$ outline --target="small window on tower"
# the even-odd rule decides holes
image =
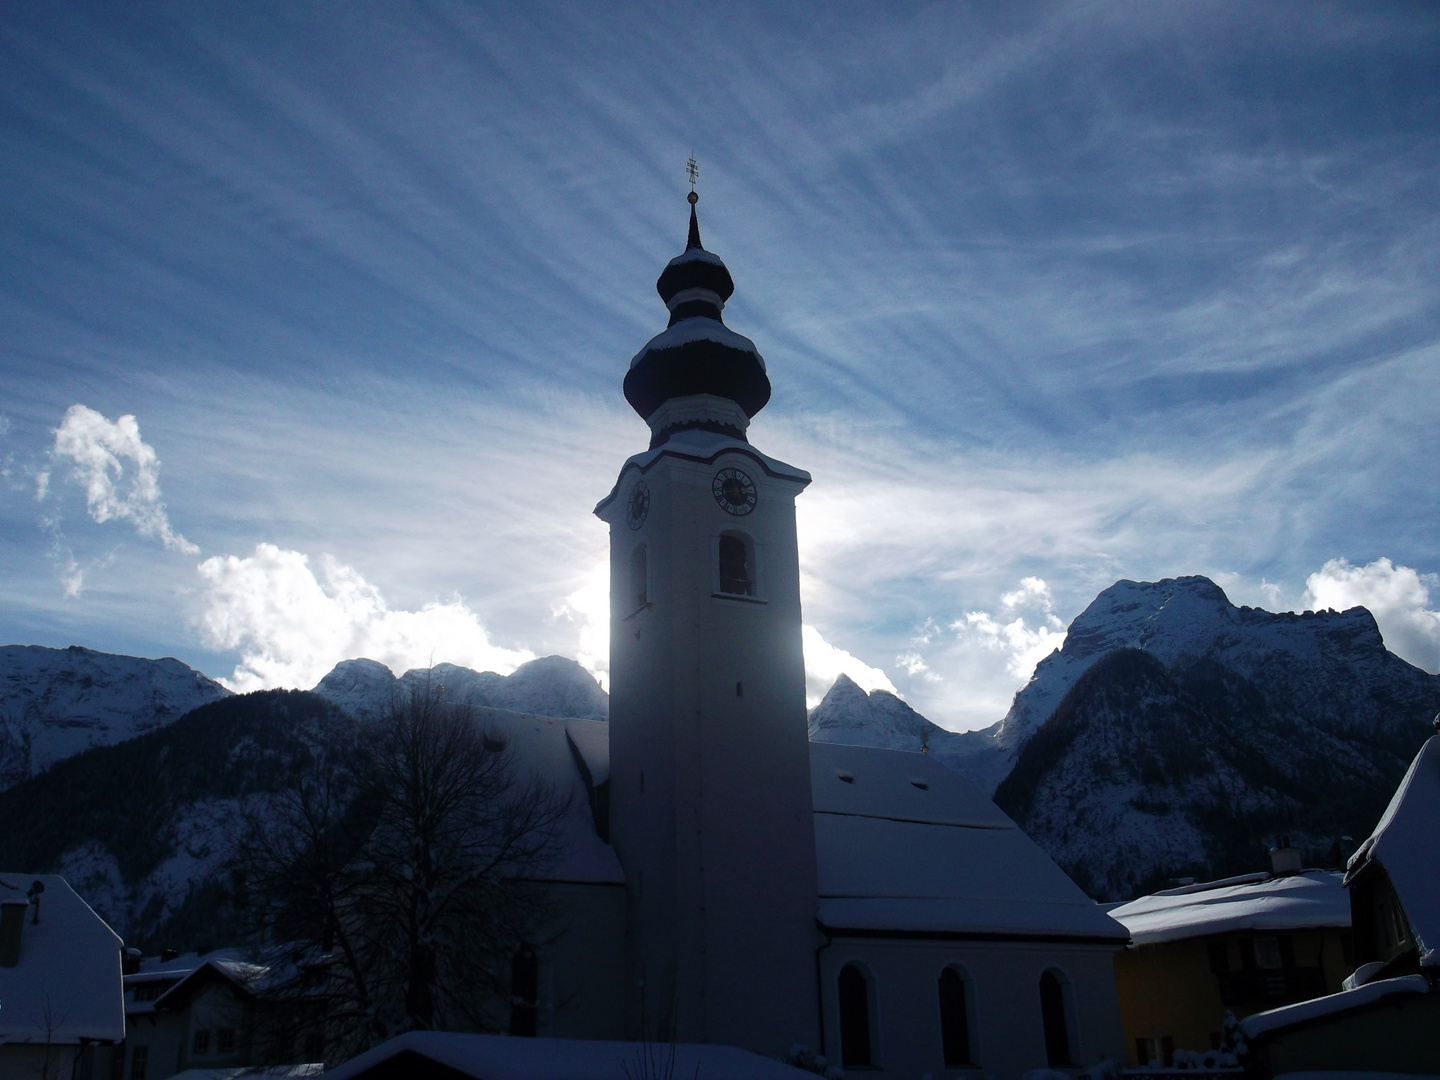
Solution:
[[[633,550],[630,561],[630,582],[629,595],[632,610],[637,611],[649,604],[648,585],[648,560],[646,544],[641,543]]]
[[[744,534],[728,532],[721,535],[719,542],[719,568],[720,592],[728,594],[750,596],[754,594],[754,580],[753,551]]]

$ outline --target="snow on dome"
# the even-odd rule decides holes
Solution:
[[[1351,922],[1349,899],[1338,872],[1312,870],[1299,874],[1275,877],[1263,872],[1151,894],[1109,909],[1110,916],[1125,926],[1135,945],[1149,945],[1224,932],[1326,927],[1349,927]]]
[[[730,330],[722,323],[713,319],[699,317],[683,320],[652,338],[630,361],[629,369],[633,370],[647,354],[653,351],[676,348],[698,341],[710,341],[736,350],[751,353],[759,363],[762,372],[766,370],[763,358],[751,340]]]
[[[1384,867],[1413,931],[1424,966],[1440,966],[1440,864],[1435,857],[1436,836],[1440,836],[1440,735],[1430,737],[1417,754],[1373,832],[1350,859],[1345,879],[1347,885],[1373,861]]]
[[[704,262],[715,266],[724,268],[725,264],[718,255],[697,246],[688,250],[670,260],[666,268],[682,266],[687,263],[698,262]]]

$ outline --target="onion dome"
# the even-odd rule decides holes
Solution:
[[[687,250],[669,262],[655,285],[670,314],[668,328],[650,340],[632,360],[623,384],[625,398],[652,427],[652,447],[662,443],[675,431],[696,428],[721,432],[744,440],[747,423],[768,401],[772,392],[763,360],[753,342],[725,327],[721,313],[735,286],[723,261],[701,245],[695,206],[699,196],[692,192]]]

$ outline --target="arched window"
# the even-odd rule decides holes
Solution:
[[[722,593],[750,596],[754,595],[755,587],[753,548],[745,535],[737,532],[728,532],[721,535],[719,542],[719,588]]]
[[[959,1068],[973,1064],[970,1029],[968,980],[954,967],[948,967],[941,973],[938,983],[938,990],[944,1063],[946,1068]]]
[[[846,1067],[873,1064],[871,1029],[869,980],[861,969],[853,964],[847,964],[840,970],[838,982],[842,1065]]]
[[[649,601],[648,588],[648,560],[646,544],[640,543],[632,552],[630,563],[629,597],[632,611],[637,611],[646,606]]]
[[[510,1016],[510,1035],[532,1037],[537,1036],[538,992],[538,959],[536,951],[532,945],[526,944],[519,948],[512,959],[512,1002]]]
[[[1039,987],[1047,1060],[1049,1067],[1070,1067],[1075,1064],[1069,1020],[1068,986],[1059,973],[1053,970],[1046,970],[1041,977]]]

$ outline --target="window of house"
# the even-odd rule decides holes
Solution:
[[[152,982],[141,984],[135,987],[133,998],[137,1002],[153,1001],[158,999],[167,987],[172,984],[168,982]]]
[[[148,1061],[148,1047],[142,1045],[133,1047],[131,1054],[131,1067],[130,1074],[131,1080],[146,1080]]]
[[[632,611],[637,611],[649,604],[648,581],[648,556],[646,544],[641,543],[633,550],[630,559],[630,602]]]
[[[1041,975],[1039,987],[1047,1061],[1050,1067],[1073,1067],[1074,1059],[1068,1013],[1067,992],[1069,988],[1056,971],[1048,970]]]
[[[219,1028],[216,1033],[216,1053],[229,1054],[234,1053],[236,1041],[236,1033],[234,1028]]]
[[[199,1029],[194,1032],[192,1043],[192,1052],[195,1054],[205,1054],[210,1051],[211,1033],[209,1029]]]
[[[873,1061],[871,1028],[869,980],[859,967],[848,963],[840,970],[838,982],[842,1063],[844,1067],[871,1065]]]
[[[946,1068],[964,1067],[973,1064],[968,1006],[967,979],[953,967],[947,967],[940,975],[938,988],[944,1063]]]
[[[727,532],[721,535],[719,542],[719,578],[720,592],[728,594],[750,596],[754,595],[755,585],[753,549],[747,537],[740,533]]]
[[[537,1035],[538,1006],[538,956],[533,946],[526,944],[518,950],[512,960],[512,1002],[510,1020],[510,1034],[514,1036],[533,1037]]]
[[[1258,937],[1253,940],[1256,967],[1263,970],[1279,970],[1284,966],[1279,939],[1272,937]]]

